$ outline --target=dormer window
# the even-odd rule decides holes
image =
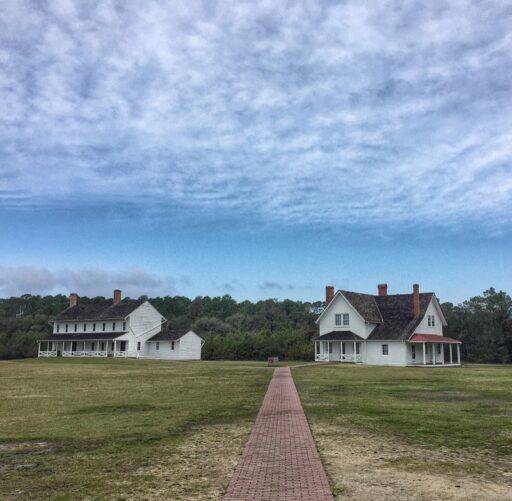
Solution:
[[[350,314],[346,313],[344,314],[343,315],[343,326],[348,326],[349,324],[349,315]]]
[[[435,325],[435,315],[428,315],[428,326],[430,327],[434,327]]]
[[[340,314],[335,314],[335,325],[337,326],[341,326],[342,322],[342,315]]]

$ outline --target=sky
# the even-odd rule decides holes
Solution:
[[[0,296],[76,292],[80,295],[110,295],[117,286],[130,297],[162,295],[210,296],[229,294],[238,300],[274,297],[310,301],[323,299],[325,285],[376,294],[378,282],[389,283],[389,293],[407,293],[417,281],[423,291],[434,291],[442,301],[460,302],[492,286],[512,292],[512,7],[509,1],[261,1],[123,1],[5,0],[0,9]]]

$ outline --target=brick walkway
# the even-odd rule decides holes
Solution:
[[[242,457],[232,477],[224,501],[318,501],[333,500],[328,481],[305,416],[289,368],[277,368],[274,373]]]

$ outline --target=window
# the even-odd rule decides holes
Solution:
[[[435,315],[428,315],[428,326],[430,327],[434,327],[435,325]]]
[[[431,315],[432,318],[431,319],[432,325],[434,328],[435,324],[435,315]]]
[[[114,321],[112,324],[112,331],[114,332],[116,329],[116,324]]]
[[[105,331],[106,329],[106,323],[103,323],[102,326],[102,330]]]
[[[91,351],[94,351],[95,350],[95,346],[96,346],[95,342],[91,342]]]
[[[175,342],[173,340],[171,343],[171,350],[174,350],[175,346]]]
[[[122,330],[125,331],[126,329],[126,323],[124,320]]]
[[[76,342],[72,342],[72,351],[76,351],[77,349],[77,344]]]
[[[102,342],[101,345],[101,351],[104,351],[105,349],[105,342]]]
[[[53,342],[48,342],[48,351],[52,351],[53,347]]]
[[[329,343],[329,354],[332,354],[333,347],[332,346],[333,343]]]
[[[360,354],[360,343],[356,343],[356,354]]]
[[[342,347],[341,345],[342,349],[342,354],[344,355],[346,353],[345,348],[345,343],[343,342],[341,343]]]
[[[415,360],[416,358],[416,345],[412,345],[411,347],[411,351],[412,359]]]
[[[441,344],[437,344],[437,353],[440,354],[441,354]]]
[[[156,342],[156,349],[158,352],[159,348],[159,342]]]
[[[93,323],[93,332],[97,331],[96,330],[96,323]]]
[[[68,324],[65,324],[65,331],[67,334],[68,330],[68,326],[69,328]]]
[[[126,351],[126,341],[120,341],[120,351],[122,352]]]
[[[349,315],[348,313],[344,313],[343,316],[343,324],[344,326],[348,326],[349,324]]]
[[[60,324],[57,324],[57,333],[61,332],[60,331]]]
[[[335,314],[335,325],[337,326],[341,326],[341,321],[342,315],[340,314]]]
[[[387,355],[389,354],[388,345],[389,344],[382,344],[382,355]]]
[[[141,342],[137,342],[137,351],[140,351],[141,349]]]
[[[84,323],[83,326],[83,331],[86,332],[86,323]]]
[[[74,327],[74,332],[77,332],[77,325],[75,322]]]
[[[113,351],[115,348],[115,342],[112,342],[111,345],[111,350]]]

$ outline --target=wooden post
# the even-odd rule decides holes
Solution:
[[[452,349],[452,345],[450,342],[449,347],[450,363],[451,364],[453,364],[453,356]]]
[[[436,365],[436,349],[437,347],[435,343],[432,344],[433,361],[433,365]]]
[[[423,346],[423,365],[426,365],[426,344],[424,341]]]
[[[460,350],[460,344],[457,344],[457,355],[458,365],[461,365]]]
[[[40,343],[38,340],[38,359],[40,356]]]
[[[356,362],[356,341],[354,341],[353,344],[353,361]]]

